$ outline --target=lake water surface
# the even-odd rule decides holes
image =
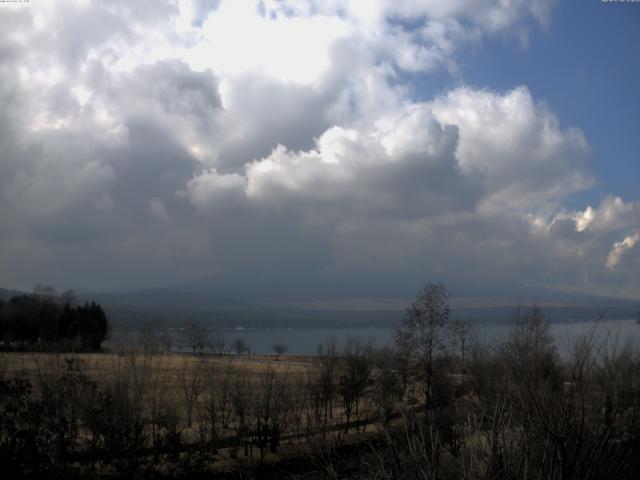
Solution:
[[[393,345],[393,327],[373,327],[351,326],[342,328],[324,328],[320,327],[257,329],[223,329],[222,332],[228,344],[239,338],[243,339],[256,354],[271,354],[273,344],[285,344],[290,354],[316,354],[319,344],[327,344],[333,337],[340,348],[350,338],[355,338],[363,342],[371,342],[376,348]],[[571,351],[571,347],[577,340],[593,331],[595,340],[600,343],[607,341],[609,345],[616,344],[620,346],[630,342],[637,344],[640,339],[640,325],[634,320],[610,320],[597,322],[572,322],[552,323],[549,328],[560,353],[565,356]],[[480,342],[487,345],[498,345],[507,338],[512,325],[507,323],[496,324],[484,323],[472,326],[473,333]],[[174,350],[186,351],[179,327],[165,330],[173,339]],[[134,335],[115,331],[111,341],[112,344],[131,343],[125,340],[127,335],[134,340]]]
[[[330,329],[320,328],[306,328],[225,330],[224,335],[227,340],[232,341],[237,338],[242,338],[258,354],[269,354],[274,343],[281,343],[288,346],[289,354],[313,354],[317,352],[318,345],[326,343],[334,337],[339,347],[344,344],[348,338],[352,337],[364,342],[371,341],[375,347],[392,346],[394,327],[347,327]],[[640,340],[640,325],[634,320],[618,320],[617,321],[581,322],[554,323],[550,325],[551,334],[559,350],[563,355],[571,351],[571,347],[577,340],[593,331],[595,340],[599,342],[606,340],[610,343],[623,344]],[[511,324],[481,324],[473,327],[473,333],[482,344],[496,345],[506,340],[512,328]]]

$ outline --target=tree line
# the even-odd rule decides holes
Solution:
[[[58,294],[53,288],[37,286],[32,293],[14,296],[6,302],[0,301],[0,341],[4,349],[43,350],[49,349],[83,351],[92,351],[99,350],[108,333],[109,325],[105,312],[100,305],[94,302],[78,304],[72,291],[68,291]]]

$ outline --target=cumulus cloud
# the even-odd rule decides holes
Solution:
[[[622,241],[614,243],[614,244],[608,256],[606,264],[609,269],[615,269],[618,265],[625,252],[632,249],[640,239],[640,232],[635,233],[635,234],[625,237]]]
[[[398,217],[418,218],[454,212],[458,209],[477,210],[481,213],[501,212],[508,209],[524,213],[538,209],[571,193],[585,189],[592,183],[584,162],[589,148],[578,129],[561,130],[558,121],[544,105],[535,103],[527,89],[522,87],[504,93],[464,88],[455,90],[430,102],[418,103],[409,101],[354,128],[330,127],[317,138],[313,149],[292,151],[281,144],[267,156],[246,163],[241,177],[236,173],[227,175],[226,179],[245,192],[248,199],[262,204],[277,203],[279,208],[302,209],[310,215],[315,215],[314,205],[341,204],[335,211],[338,216],[384,215],[390,213]],[[211,190],[226,177],[207,172],[192,182],[194,204],[202,208],[202,196],[198,193],[207,182]]]
[[[520,87],[502,94],[484,90],[461,88],[450,92],[432,102],[435,118],[442,122],[457,125],[460,130],[460,142],[457,152],[461,169],[465,172],[477,171],[485,175],[490,193],[484,201],[483,207],[488,209],[525,208],[541,204],[587,188],[593,184],[584,161],[589,148],[581,130],[574,128],[562,130],[557,119],[544,104],[536,103],[526,87]]]
[[[621,279],[640,289],[627,264],[633,264],[640,207],[637,201],[606,196],[600,204],[573,211],[562,206],[566,196],[590,188],[595,180],[588,169],[589,145],[580,129],[566,125],[524,85],[502,91],[458,85],[431,99],[416,100],[411,77],[439,71],[457,72],[458,51],[496,35],[523,39],[531,29],[548,24],[552,0],[502,2],[476,1],[203,2],[199,0],[117,2],[78,1],[37,3],[25,8],[9,3],[0,20],[0,158],[1,284],[24,287],[41,280],[65,285],[120,286],[126,277],[127,286],[177,282],[204,276],[278,278],[287,285],[312,285],[318,277],[350,279],[351,284],[419,283],[428,278],[459,277],[483,281],[489,271],[494,281],[580,287],[596,290]]]

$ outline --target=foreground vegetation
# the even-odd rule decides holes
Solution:
[[[540,309],[518,315],[508,340],[491,348],[477,343],[467,325],[449,322],[448,294],[442,285],[427,285],[409,308],[398,332],[395,349],[377,350],[351,339],[340,352],[332,342],[319,348],[317,356],[309,358],[163,354],[150,347],[113,354],[1,354],[2,374],[0,381],[0,463],[9,477],[238,478],[511,479],[636,479],[640,473],[640,355],[630,346],[621,346],[607,338],[597,342],[594,332],[573,346],[570,357],[559,358]]]

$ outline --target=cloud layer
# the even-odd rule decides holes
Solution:
[[[280,278],[286,285],[345,278],[390,285],[402,279],[418,282],[434,278],[526,284],[605,292],[622,283],[627,293],[640,296],[639,262],[640,202],[611,196],[580,211],[566,208],[566,199],[598,182],[589,171],[590,147],[580,128],[566,125],[524,85],[503,91],[459,85],[423,101],[412,79],[443,71],[457,79],[459,50],[481,47],[485,38],[500,36],[527,44],[529,31],[548,24],[553,2],[545,0],[508,2],[357,2],[116,1],[108,2],[72,1],[4,6],[0,22],[0,159],[0,284],[25,287],[40,281],[79,287],[126,287],[175,283],[202,277]]]

